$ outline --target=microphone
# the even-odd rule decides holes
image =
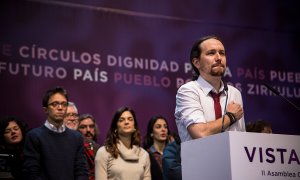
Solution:
[[[228,97],[228,87],[226,82],[223,82],[224,86],[224,90],[226,95],[226,99],[224,109],[224,113],[222,119],[222,123],[221,132],[224,132],[224,118],[227,110],[227,106],[225,105],[227,105]]]
[[[228,87],[226,82],[224,82],[224,89],[227,93],[228,90]]]
[[[291,105],[298,110],[300,110],[300,108],[293,103],[282,95],[281,96],[280,92],[266,83],[263,83],[263,85],[269,89],[271,91],[278,96],[280,96],[282,98]]]

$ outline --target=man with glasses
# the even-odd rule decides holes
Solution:
[[[86,180],[88,179],[88,175],[83,146],[83,139],[80,133],[69,129],[63,123],[65,117],[68,104],[68,96],[66,90],[60,87],[55,87],[55,88],[48,90],[45,94],[42,101],[42,105],[47,118],[43,125],[30,131],[26,136],[24,148],[24,166],[25,179],[45,179],[52,180],[67,179]]]
[[[71,128],[69,129],[77,130],[78,126],[78,120],[79,116],[78,114],[78,110],[74,102],[69,102],[68,105],[66,115],[64,119],[64,123],[66,127]]]
[[[97,141],[98,129],[95,118],[90,114],[82,114],[79,118],[79,120],[78,131],[83,135],[84,139],[84,149],[86,157],[88,167],[89,175],[89,180],[94,180],[95,178],[95,172],[94,167],[95,169],[94,161],[96,153],[100,146],[96,141]]]

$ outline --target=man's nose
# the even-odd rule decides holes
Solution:
[[[58,110],[63,110],[63,108],[64,110],[63,105],[59,104],[57,107]]]
[[[221,60],[221,56],[220,53],[216,53],[216,61],[220,61]]]

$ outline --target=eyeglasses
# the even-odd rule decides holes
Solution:
[[[76,113],[68,113],[67,112],[66,117],[78,118],[80,116]]]
[[[55,101],[53,102],[48,104],[48,106],[52,106],[52,107],[56,108],[60,106],[64,108],[66,108],[68,106],[68,102],[59,102]]]
[[[69,120],[68,119],[67,124],[71,124],[71,123],[75,125],[79,123],[78,120]]]

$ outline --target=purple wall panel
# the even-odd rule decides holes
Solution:
[[[48,1],[1,1],[0,56],[0,74],[1,90],[0,117],[13,114],[25,120],[33,127],[41,125],[45,119],[41,106],[42,95],[48,88],[58,85],[65,87],[69,92],[70,100],[76,103],[81,113],[90,113],[95,116],[101,132],[99,142],[103,142],[113,114],[119,106],[130,106],[136,111],[139,125],[144,135],[147,123],[152,115],[159,114],[167,117],[172,130],[177,131],[174,120],[175,96],[180,80],[188,80],[191,76],[191,71],[186,71],[190,49],[195,40],[204,35],[215,34],[223,38],[227,54],[229,72],[224,78],[242,91],[246,122],[260,118],[268,120],[272,123],[274,133],[299,134],[299,111],[278,97],[271,95],[261,84],[265,82],[275,87],[288,99],[300,107],[300,83],[299,39],[297,21],[299,17],[293,1],[257,1],[241,2],[236,0],[226,1],[217,0],[204,3],[175,1],[152,3],[133,2],[124,4],[117,1],[88,2]],[[136,58],[141,64],[133,63]]]

